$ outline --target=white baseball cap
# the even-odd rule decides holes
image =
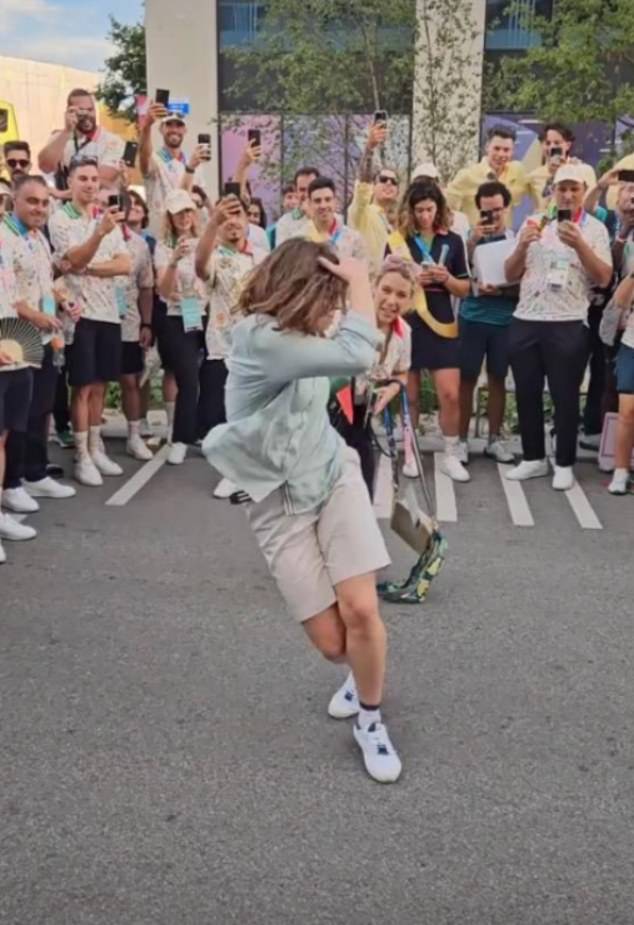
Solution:
[[[177,122],[183,125],[186,125],[186,121],[184,117],[181,113],[177,112],[170,112],[160,119],[160,125],[164,125],[171,122]]]
[[[439,178],[438,168],[431,162],[426,162],[418,165],[414,170],[412,174],[412,180],[423,177],[438,180]]]
[[[587,186],[587,175],[584,171],[583,166],[579,164],[567,163],[558,168],[553,181],[553,186],[565,181],[578,182]]]
[[[168,212],[173,215],[186,210],[190,210],[197,211],[197,206],[187,191],[183,189],[176,189],[169,192],[166,197],[165,202],[165,207]]]

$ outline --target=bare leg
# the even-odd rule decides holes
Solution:
[[[104,408],[107,383],[102,382],[92,383],[89,401],[89,423],[91,427],[100,426],[102,422],[102,417]]]
[[[506,400],[506,393],[504,380],[497,379],[489,375],[488,378],[488,407],[489,435],[499,435],[503,425]]]
[[[619,412],[617,424],[615,459],[615,467],[621,469],[629,470],[634,442],[634,395],[628,394],[619,394]]]
[[[465,380],[463,377],[460,382],[460,393],[459,397],[460,405],[460,434],[461,440],[466,441],[469,433],[469,428],[473,407],[473,396],[477,384],[477,380]]]
[[[137,374],[121,375],[120,381],[122,392],[122,404],[124,413],[127,421],[139,421],[142,416],[142,393],[139,387],[139,379]]]
[[[414,370],[409,372],[407,386],[407,394],[412,425],[415,435],[418,428],[420,415],[420,400],[421,374],[420,370]]]
[[[459,400],[460,382],[460,369],[442,369],[431,372],[440,407],[440,426],[444,437],[454,437],[459,434],[460,426],[460,404]]]
[[[71,417],[74,433],[87,433],[89,426],[89,402],[92,386],[90,385],[73,388],[71,400]]]

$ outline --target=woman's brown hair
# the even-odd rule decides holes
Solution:
[[[170,247],[174,248],[178,239],[178,235],[170,212],[165,211],[163,216],[161,232],[161,240]],[[188,210],[193,212],[193,224],[188,236],[194,238],[200,237],[201,231],[201,221],[199,216],[195,210]]]
[[[444,196],[438,184],[431,180],[413,182],[404,195],[399,215],[399,230],[405,238],[412,237],[418,233],[415,218],[414,209],[417,204],[425,200],[431,200],[437,205],[437,211],[433,226],[433,231],[449,231],[451,224],[451,219],[448,206]]]
[[[250,274],[240,296],[238,310],[246,314],[267,314],[275,318],[280,330],[292,330],[311,335],[320,334],[318,322],[326,315],[345,306],[347,283],[320,265],[318,257],[324,257],[336,264],[340,260],[329,245],[298,239],[289,240],[276,249]]]

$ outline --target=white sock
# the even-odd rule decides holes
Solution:
[[[356,693],[356,683],[352,672],[350,670],[344,683],[346,688],[352,690]]]
[[[629,477],[629,470],[625,468],[615,468],[613,474],[614,478],[621,480],[627,480]]]
[[[129,438],[136,437],[140,436],[140,432],[141,422],[139,419],[134,421],[128,421],[128,434]]]
[[[458,448],[460,442],[460,438],[457,434],[456,436],[444,436],[444,440],[445,450],[446,455],[453,455],[454,451]]]
[[[362,729],[366,729],[374,723],[381,723],[381,717],[380,706],[373,709],[368,709],[360,705],[358,716],[358,726]]]
[[[100,438],[101,434],[101,425],[93,425],[89,427],[88,446],[90,454],[101,451],[101,442]]]
[[[74,435],[76,451],[77,460],[85,460],[89,457],[88,446],[88,433],[84,431],[85,432],[75,432]]]

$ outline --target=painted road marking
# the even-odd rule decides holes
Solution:
[[[437,517],[440,522],[451,523],[455,523],[458,519],[455,492],[453,482],[451,478],[441,471],[440,464],[445,453],[437,451],[434,455],[434,470],[436,501]]]
[[[520,482],[508,480],[505,476],[508,471],[515,466],[511,465],[503,464],[498,463],[497,467],[513,524],[519,527],[533,527],[535,524],[525,493]]]
[[[375,485],[374,500],[374,508],[377,519],[390,519],[392,514],[393,496],[392,463],[391,459],[382,453],[379,458],[379,461]]]
[[[594,511],[585,493],[576,480],[573,487],[564,493],[580,525],[583,529],[596,530],[602,530],[603,526]]]
[[[164,445],[155,455],[153,459],[144,464],[119,490],[106,501],[106,505],[111,506],[123,506],[127,504],[149,481],[161,468],[165,463],[170,449],[169,445]]]

